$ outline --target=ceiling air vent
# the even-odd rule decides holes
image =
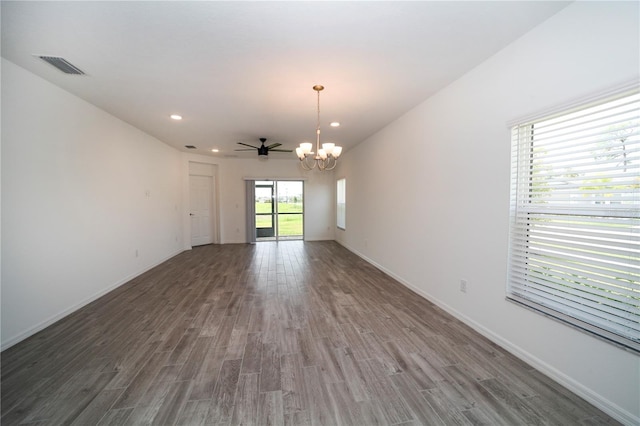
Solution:
[[[63,58],[59,57],[47,56],[42,56],[38,55],[39,58],[60,70],[61,71],[67,74],[80,75],[85,75],[85,73],[81,70]]]
[[[185,148],[190,149],[196,149],[196,147],[192,145],[185,145]]]

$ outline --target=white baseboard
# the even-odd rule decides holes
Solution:
[[[2,342],[0,346],[0,351],[3,351],[33,335],[61,319],[92,302],[113,290],[166,261],[182,252],[184,250],[178,250],[156,262],[143,268],[143,269],[128,276],[120,280],[106,288],[64,310],[59,313],[54,315],[32,327]]]
[[[512,354],[530,365],[542,373],[563,386],[620,422],[628,426],[640,425],[640,417],[636,416],[599,394],[568,376],[561,371],[555,368],[485,327],[438,299],[433,297],[358,251],[340,242],[336,241],[345,248],[393,278],[422,297],[441,308],[473,329]]]

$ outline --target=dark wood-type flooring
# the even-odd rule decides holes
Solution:
[[[395,425],[442,424],[535,425],[616,424],[613,419],[462,324],[451,316],[333,242],[299,242],[206,246],[182,253],[2,353],[2,426],[19,424],[48,425],[228,424],[319,425]]]

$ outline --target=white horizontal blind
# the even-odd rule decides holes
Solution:
[[[634,350],[640,350],[640,95],[636,93],[576,111],[541,120],[519,124],[512,129],[512,157],[510,253],[507,295],[511,299]]]

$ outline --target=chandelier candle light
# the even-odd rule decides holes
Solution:
[[[316,85],[312,87],[317,93],[317,117],[316,140],[316,153],[312,152],[313,144],[309,142],[304,142],[296,149],[296,153],[301,162],[303,169],[308,170],[312,170],[317,166],[319,170],[324,171],[333,170],[337,164],[337,160],[342,151],[342,147],[337,146],[333,143],[323,143],[320,149],[320,92],[325,88],[321,85]]]

